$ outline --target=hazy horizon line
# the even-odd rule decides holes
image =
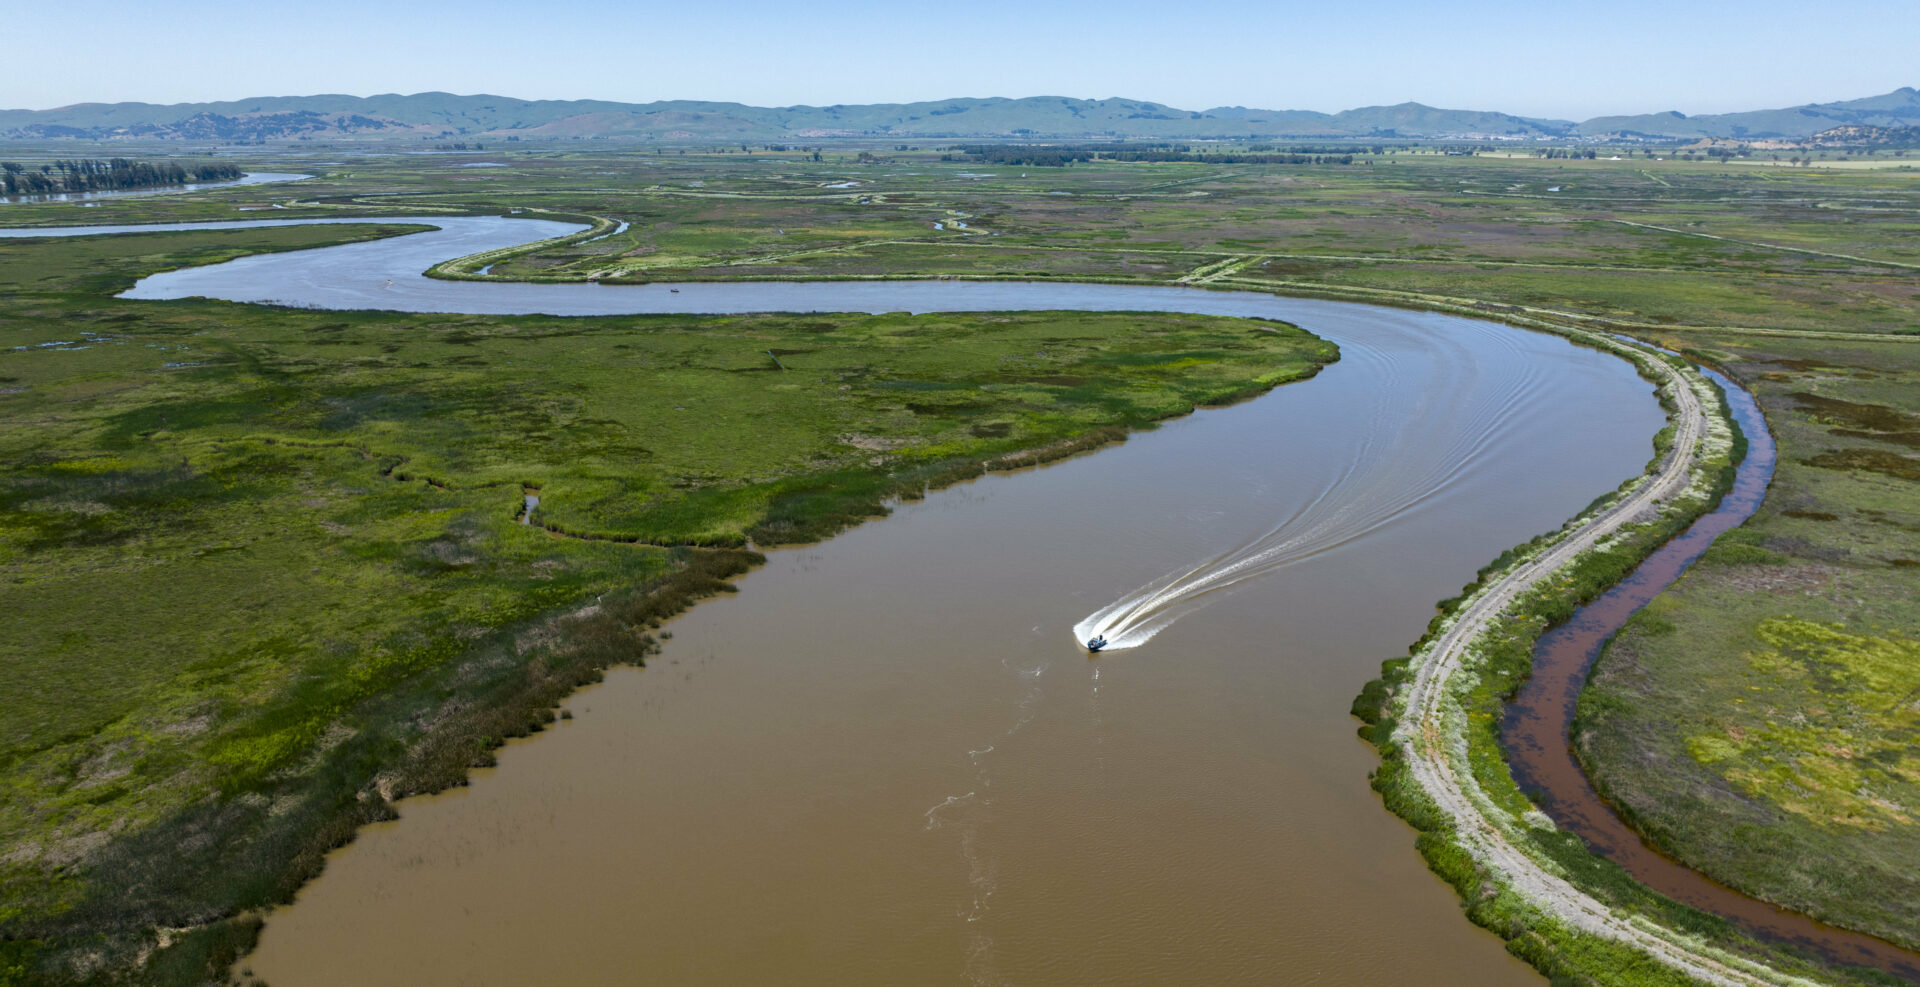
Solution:
[[[1483,107],[1441,105],[1411,98],[1395,103],[1376,102],[1345,106],[1338,110],[1322,110],[1299,106],[1264,106],[1248,103],[1218,103],[1202,108],[1186,107],[1146,97],[1116,95],[1101,97],[1069,96],[1056,93],[1036,93],[1024,96],[954,95],[925,99],[819,103],[760,103],[737,99],[715,99],[683,96],[643,99],[592,96],[570,97],[526,97],[497,92],[459,92],[434,88],[409,92],[393,90],[365,93],[329,91],[157,102],[140,99],[86,99],[39,108],[15,106],[5,107],[0,112],[45,113],[85,106],[141,105],[161,107],[243,102],[271,99],[304,99],[334,96],[357,99],[443,95],[461,98],[491,97],[528,103],[549,102],[591,102],[642,105],[679,102],[728,104],[765,109],[818,109],[853,106],[899,106],[960,100],[982,100],[1073,99],[1094,102],[1121,101],[1147,103],[1193,112],[1221,109],[1243,109],[1276,112],[1310,112],[1331,115],[1357,110],[1413,104],[1437,110],[1498,113],[1521,118],[1573,122],[1604,117],[1676,113],[1689,117],[1771,110],[1837,103],[1912,90],[1920,87],[1905,85],[1883,91],[1833,99],[1809,99],[1779,106],[1749,106],[1743,109],[1686,111],[1673,107],[1576,115],[1546,115]]]

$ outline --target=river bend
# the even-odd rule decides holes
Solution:
[[[1375,754],[1355,738],[1346,707],[1358,688],[1422,632],[1434,609],[1503,549],[1551,529],[1643,468],[1664,418],[1648,386],[1624,361],[1548,336],[1451,316],[1240,292],[1066,283],[860,282],[607,286],[434,281],[418,274],[434,262],[579,229],[543,221],[432,217],[433,233],[272,255],[151,276],[126,294],[135,298],[208,297],[328,308],[550,315],[780,311],[1135,310],[1289,320],[1340,345],[1343,358],[1316,377],[1230,408],[1204,410],[1089,456],[958,485],[818,545],[776,551],[730,595],[676,618],[665,654],[574,696],[558,729],[512,746],[468,788],[403,803],[400,821],[368,827],[291,906],[274,912],[249,967],[272,984],[609,982],[1340,983],[1405,981],[1410,969],[1434,984],[1534,984],[1539,977],[1467,921],[1366,785]],[[1069,638],[1075,621],[1186,566],[1294,539],[1312,546],[1126,651],[1092,661]]]

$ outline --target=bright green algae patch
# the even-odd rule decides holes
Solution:
[[[1187,315],[1067,313],[570,318],[304,312],[200,301],[134,302],[109,297],[145,271],[367,236],[368,230],[327,227],[0,242],[0,606],[13,616],[0,632],[0,753],[6,796],[0,803],[0,971],[97,954],[121,972],[151,961],[141,980],[194,979],[249,940],[248,923],[224,920],[287,896],[333,846],[400,795],[453,783],[505,736],[537,729],[552,702],[611,662],[640,659],[660,618],[724,586],[754,558],[734,547],[820,538],[937,484],[1068,455],[1161,420],[1309,376],[1339,355],[1333,346],[1287,324]],[[136,959],[162,928],[197,929],[147,960]],[[521,517],[527,491],[541,498],[530,519]]]
[[[1722,882],[1790,908],[1911,946],[1920,945],[1920,706],[1920,558],[1914,533],[1920,531],[1913,438],[1920,412],[1920,353],[1896,343],[1739,339],[1719,335],[1694,343],[1750,385],[1767,412],[1781,453],[1768,499],[1747,525],[1725,535],[1677,584],[1634,619],[1603,655],[1580,702],[1576,749],[1601,790],[1655,844]]]
[[[1742,789],[1813,823],[1876,830],[1920,823],[1915,807],[1906,804],[1920,788],[1920,756],[1914,745],[1920,723],[1920,640],[1851,634],[1838,626],[1788,618],[1767,618],[1754,631],[1762,646],[1743,654],[1747,668],[1738,672],[1735,686],[1762,695],[1742,698],[1777,708],[1805,692],[1815,691],[1828,700],[1784,721],[1771,718],[1748,729],[1737,715],[1706,723],[1685,741],[1693,759],[1716,769]]]
[[[1694,468],[1691,490],[1656,513],[1624,526],[1577,560],[1519,596],[1475,642],[1447,688],[1452,697],[1440,721],[1420,725],[1458,738],[1446,745],[1456,770],[1469,774],[1478,810],[1520,852],[1643,929],[1663,929],[1662,938],[1687,940],[1701,957],[1758,972],[1747,960],[1757,960],[1772,969],[1759,982],[1819,982],[1857,984],[1900,983],[1875,969],[1834,967],[1784,945],[1759,940],[1727,921],[1676,902],[1642,887],[1625,869],[1592,853],[1576,834],[1557,829],[1514,782],[1502,743],[1501,716],[1531,671],[1533,649],[1540,635],[1632,573],[1639,562],[1712,506],[1732,480],[1734,463],[1742,456],[1744,439],[1735,431],[1713,436]],[[1459,892],[1469,918],[1507,940],[1508,949],[1560,984],[1657,985],[1694,983],[1691,977],[1630,946],[1580,930],[1544,909],[1474,853],[1475,838],[1462,833],[1412,774],[1400,725],[1406,710],[1401,698],[1412,675],[1409,658],[1386,661],[1381,679],[1370,683],[1352,705],[1364,738],[1379,747],[1383,764],[1372,780],[1389,808],[1419,831],[1416,845],[1432,869]],[[1562,529],[1501,555],[1455,598],[1442,602],[1428,632],[1410,653],[1421,657],[1469,601],[1626,491],[1636,478]],[[1670,449],[1671,429],[1656,436],[1654,468]]]

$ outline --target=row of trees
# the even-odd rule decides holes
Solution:
[[[1075,162],[1093,160],[1094,152],[1085,148],[1027,146],[1009,145],[1005,146],[983,146],[966,148],[963,154],[943,154],[941,160],[948,161],[1026,167],[1064,167]]]
[[[61,194],[150,188],[205,182],[239,180],[244,174],[240,167],[225,163],[207,163],[184,166],[173,162],[137,162],[122,157],[107,160],[91,159],[59,160],[33,168],[16,162],[0,162],[0,177],[7,195]]]
[[[1352,145],[1284,145],[1255,143],[1249,145],[1244,149],[1249,153],[1282,152],[1307,155],[1332,156],[1349,155],[1355,153],[1370,153],[1374,155],[1381,155],[1387,152],[1387,146],[1378,144],[1364,146]]]
[[[1194,153],[1174,151],[1117,151],[1099,154],[1099,158],[1106,160],[1141,162],[1196,162],[1214,164],[1332,164],[1351,165],[1355,159],[1352,154],[1248,153]]]
[[[1192,162],[1214,164],[1353,164],[1353,153],[1258,153],[1195,151],[1188,145],[1136,145],[1069,146],[981,145],[957,148],[960,154],[942,154],[942,161],[1027,167],[1066,167],[1078,162],[1097,160],[1129,162]]]

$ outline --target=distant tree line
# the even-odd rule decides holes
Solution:
[[[810,159],[815,162],[819,162],[823,160],[821,148],[817,147],[805,147],[781,144],[769,144],[762,147],[767,151],[781,153],[799,153],[803,155],[810,155]]]
[[[961,154],[943,154],[941,160],[945,161],[1025,167],[1064,167],[1076,162],[1093,160],[1095,153],[1094,149],[1080,147],[1003,145],[981,145],[955,149]]]
[[[1349,165],[1354,162],[1353,154],[1251,153],[1220,152],[1212,153],[1198,153],[1174,151],[1116,151],[1098,155],[1105,160],[1140,162],[1196,162],[1214,164],[1286,164],[1295,165],[1308,164],[1319,165],[1330,164]]]
[[[1386,153],[1387,149],[1385,145],[1377,144],[1364,146],[1356,145],[1279,145],[1267,143],[1255,143],[1247,146],[1244,150],[1251,153],[1274,152],[1325,156],[1329,155],[1338,156],[1356,153],[1368,153],[1379,155]]]
[[[124,190],[181,185],[193,182],[231,181],[241,179],[245,174],[238,166],[224,163],[209,163],[187,166],[171,162],[138,162],[123,158],[106,160],[90,159],[60,160],[34,168],[15,162],[0,162],[0,171],[3,175],[5,195],[20,195],[75,193]]]
[[[957,146],[941,156],[942,161],[1027,167],[1066,167],[1078,162],[1101,160],[1128,162],[1192,162],[1214,164],[1352,164],[1355,158],[1349,148],[1333,153],[1255,153],[1251,152],[1195,150],[1189,144],[1135,144],[1041,146],[1025,145],[987,145]],[[1316,148],[1312,150],[1331,152],[1335,149]]]

